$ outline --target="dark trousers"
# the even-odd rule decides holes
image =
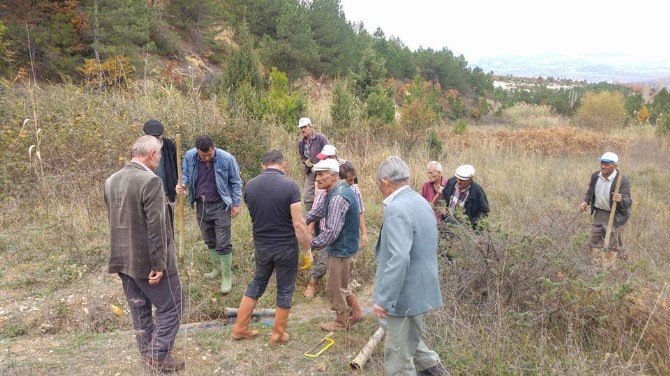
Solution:
[[[138,348],[141,356],[160,360],[166,358],[172,349],[179,327],[183,313],[181,284],[177,273],[170,276],[163,276],[158,285],[150,285],[147,279],[134,279],[127,275],[119,273],[132,318]],[[155,321],[152,312],[152,306],[155,307],[156,313]]]
[[[292,302],[292,296],[295,289],[295,284],[298,266],[298,244],[288,245],[266,245],[256,244],[255,261],[255,275],[245,294],[248,297],[257,300],[264,294],[273,271],[276,271],[277,289],[276,305],[281,308],[290,310]]]
[[[211,203],[196,201],[196,217],[205,243],[209,249],[214,249],[220,254],[224,255],[232,252],[231,235],[231,213],[223,201]]]

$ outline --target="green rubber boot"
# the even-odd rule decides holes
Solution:
[[[204,277],[208,279],[214,279],[218,277],[220,273],[221,263],[220,257],[222,257],[213,249],[209,249],[210,261],[213,267],[212,271],[208,273],[204,273]]]
[[[221,284],[221,292],[224,294],[228,294],[232,289],[232,252],[224,255],[220,255],[222,279]]]

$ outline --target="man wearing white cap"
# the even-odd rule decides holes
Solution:
[[[315,132],[310,119],[305,117],[299,119],[298,126],[300,130],[302,137],[298,144],[298,152],[304,167],[305,178],[304,185],[304,202],[307,210],[311,209],[314,200],[315,178],[315,174],[312,168],[319,160],[317,156],[324,146],[330,143],[328,139],[322,134]]]
[[[600,170],[593,173],[590,180],[589,187],[580,205],[581,211],[586,211],[590,204],[593,217],[589,242],[591,249],[591,257],[595,258],[601,256],[600,251],[603,247],[610,214],[613,203],[617,203],[609,245],[606,247],[612,251],[601,254],[604,264],[612,265],[617,256],[622,259],[626,259],[624,252],[621,233],[630,215],[630,210],[632,203],[629,178],[619,172],[617,168],[619,159],[615,153],[607,152],[600,157]],[[621,180],[618,194],[614,191],[618,180]]]
[[[359,248],[359,210],[358,201],[351,187],[343,180],[339,178],[340,166],[336,159],[324,159],[313,166],[316,173],[316,183],[319,189],[324,189],[327,193],[324,201],[306,214],[306,224],[326,218],[319,234],[313,238],[310,244],[312,248],[320,249],[328,254],[328,264],[327,268],[328,280],[326,292],[331,308],[336,314],[336,318],[332,321],[320,325],[322,329],[328,331],[344,330],[363,319],[364,315],[354,293],[348,289],[352,260]]]
[[[453,222],[453,215],[455,211],[460,209],[466,214],[470,221],[473,228],[476,228],[477,224],[481,218],[488,215],[489,211],[489,206],[486,194],[482,187],[472,180],[475,174],[475,170],[472,165],[466,164],[458,167],[455,172],[455,176],[450,178],[442,191],[442,195],[446,202],[449,213],[445,219],[448,223],[450,218]]]

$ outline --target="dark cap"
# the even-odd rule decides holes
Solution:
[[[161,136],[164,132],[164,127],[160,121],[154,119],[150,119],[144,123],[143,129],[145,133],[145,134],[155,136]]]

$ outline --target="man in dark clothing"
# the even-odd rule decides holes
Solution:
[[[314,170],[317,174],[316,181],[319,189],[325,189],[327,193],[325,199],[308,213],[306,219],[307,224],[326,218],[318,234],[311,242],[311,247],[321,249],[328,254],[328,265],[327,269],[328,281],[326,288],[326,294],[330,302],[331,308],[336,314],[335,320],[320,325],[323,330],[332,331],[348,329],[352,325],[364,319],[364,315],[355,296],[348,286],[353,258],[359,248],[359,214],[358,200],[350,186],[343,180],[339,178],[340,165],[336,159],[325,159],[314,165]]]
[[[489,212],[489,206],[486,194],[481,186],[472,180],[476,171],[472,165],[462,165],[457,168],[454,176],[449,179],[442,191],[442,195],[446,202],[448,213],[444,218],[445,223],[455,223],[454,213],[458,210],[462,210],[468,218],[473,228],[476,228],[478,223],[481,218],[487,216]]]
[[[263,153],[262,160],[263,173],[246,183],[244,197],[252,220],[255,249],[255,276],[241,301],[232,335],[233,339],[249,339],[258,335],[257,331],[248,329],[249,323],[258,299],[263,295],[273,271],[276,272],[277,285],[276,310],[273,330],[270,340],[270,344],[279,344],[287,342],[289,338],[286,328],[296,280],[298,264],[298,244],[311,257],[309,246],[309,236],[302,212],[299,186],[285,174],[287,164],[282,153],[276,149]]]
[[[630,211],[632,203],[630,184],[629,178],[620,173],[617,168],[619,159],[615,153],[607,152],[600,157],[600,170],[595,172],[591,176],[588,189],[580,205],[580,211],[586,211],[590,204],[593,217],[589,242],[591,249],[591,256],[596,262],[600,258],[605,267],[613,266],[616,258],[627,259],[623,245],[622,236],[623,228],[630,216]],[[611,233],[610,244],[604,245],[604,240],[613,203],[617,203]],[[619,191],[615,192],[616,184],[621,179]],[[605,252],[600,251],[605,246]]]
[[[310,210],[314,201],[315,191],[315,173],[312,168],[319,160],[317,156],[325,145],[329,144],[328,140],[324,135],[315,132],[310,119],[305,117],[299,119],[298,127],[299,127],[302,137],[298,145],[298,152],[304,167],[305,176],[304,187],[304,199],[306,210]]]
[[[178,180],[176,146],[172,140],[163,137],[164,127],[159,120],[151,119],[144,123],[143,129],[145,134],[153,136],[157,138],[162,143],[160,163],[155,172],[161,179],[163,184],[163,189],[169,200],[168,211],[168,218],[172,228],[174,228],[174,215],[172,206],[175,202],[176,198],[176,192],[175,188]]]
[[[186,152],[183,158],[182,167],[182,174],[183,184],[178,185],[176,189],[177,193],[184,194],[189,193],[189,203],[196,206],[196,218],[205,243],[208,247],[213,270],[203,275],[207,278],[214,279],[221,275],[221,282],[220,289],[223,294],[228,294],[232,288],[232,262],[231,219],[239,215],[241,209],[242,183],[238,165],[234,156],[223,150],[215,147],[213,140],[207,136],[200,136],[195,140],[196,147]]]
[[[108,178],[105,183],[104,194],[111,234],[111,247],[108,272],[119,274],[130,310],[140,355],[146,364],[157,369],[171,371],[184,369],[184,361],[173,358],[170,353],[182,318],[182,291],[175,261],[175,249],[172,231],[166,220],[166,202],[160,178],[154,173],[161,159],[161,144],[155,137],[146,135],[138,139],[132,147],[132,160],[125,167]],[[153,319],[152,306],[156,307],[156,320]]]

